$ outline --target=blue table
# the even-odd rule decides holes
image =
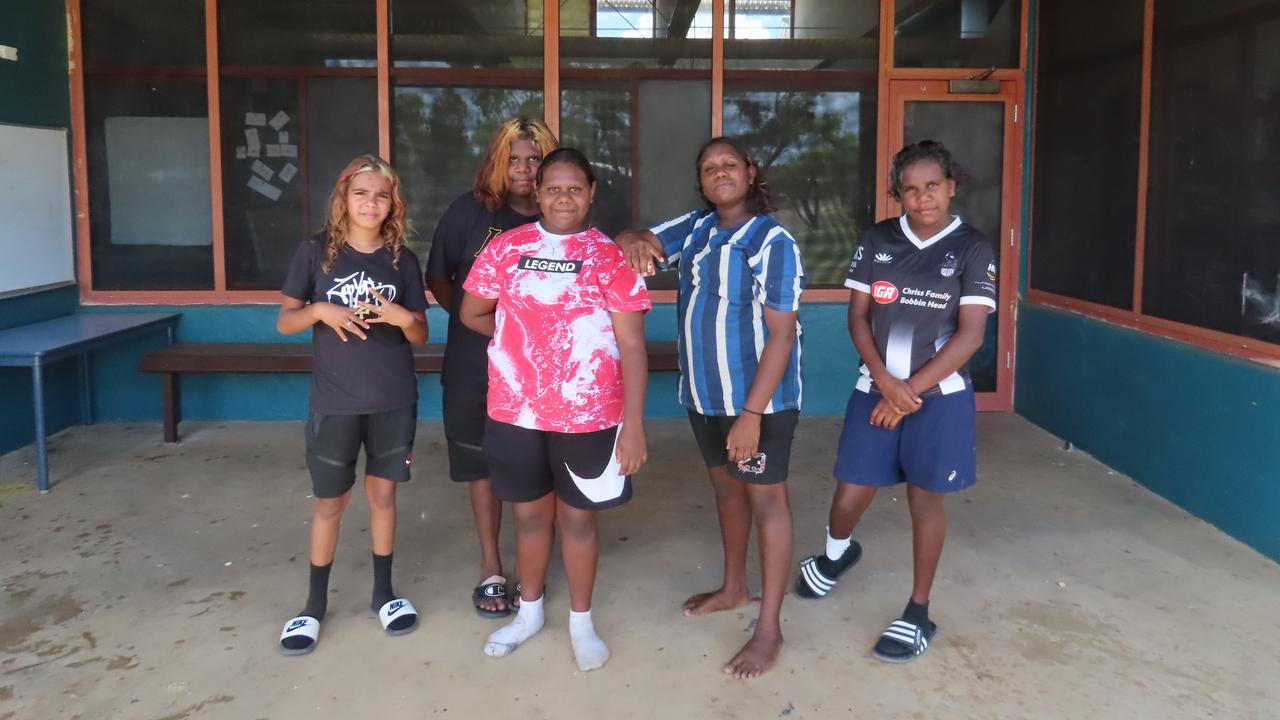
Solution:
[[[51,320],[0,330],[0,366],[30,367],[32,371],[34,410],[34,428],[37,468],[37,487],[41,494],[49,490],[48,478],[43,381],[43,368],[51,363],[71,357],[80,357],[81,391],[81,423],[93,424],[91,372],[89,351],[158,330],[165,330],[170,344],[174,342],[178,314],[147,313],[143,314],[76,314]]]

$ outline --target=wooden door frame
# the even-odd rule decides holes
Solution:
[[[1022,95],[1022,83],[1016,80],[1000,80],[1000,92],[988,94],[950,93],[949,79],[934,79],[906,79],[889,81],[889,95],[883,100],[888,107],[889,121],[882,129],[891,148],[901,148],[904,143],[904,124],[905,104],[910,101],[973,102],[998,102],[1004,104],[1004,150],[1001,198],[1001,228],[991,239],[996,246],[1000,269],[999,288],[999,315],[997,327],[997,382],[995,391],[976,393],[978,411],[1012,411],[1015,352],[1014,336],[1019,268],[1019,224],[1021,216],[1022,158],[1021,126],[1025,114],[1020,106]],[[901,214],[900,206],[890,198],[887,185],[892,153],[886,153],[879,156],[877,217],[884,218]],[[999,361],[1003,354],[1004,368]]]

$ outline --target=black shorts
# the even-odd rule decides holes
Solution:
[[[543,497],[553,491],[567,504],[578,509],[597,510],[621,505],[632,498],[631,478],[621,474],[616,458],[616,439],[620,426],[588,433],[562,433],[528,429],[489,419],[486,429],[485,454],[492,472],[492,489],[495,496],[504,502],[529,502]]]
[[[773,484],[787,480],[792,441],[799,417],[799,411],[794,409],[763,415],[760,419],[760,435],[756,454],[752,459],[730,464],[726,445],[729,433],[737,416],[706,416],[688,408],[688,414],[695,438],[707,467],[726,466],[730,476],[741,481],[754,484]]]
[[[457,482],[469,482],[490,477],[489,467],[483,452],[483,444],[487,419],[486,389],[482,387],[451,387],[445,384],[442,388],[442,403],[444,427],[447,442],[450,478]]]
[[[306,460],[312,479],[314,496],[318,498],[337,498],[348,492],[354,484],[356,463],[362,444],[365,451],[365,474],[400,482],[409,481],[413,445],[416,432],[416,404],[399,409],[379,413],[356,415],[330,415],[311,413],[306,426]]]

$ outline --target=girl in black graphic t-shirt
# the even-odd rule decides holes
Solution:
[[[365,449],[365,494],[369,503],[374,582],[371,608],[388,634],[405,634],[417,626],[417,615],[411,603],[395,595],[390,581],[396,518],[395,501],[396,483],[408,481],[416,423],[417,390],[411,346],[427,340],[426,299],[417,258],[405,245],[405,209],[396,173],[378,157],[359,156],[341,173],[331,195],[324,230],[301,244],[292,261],[284,285],[277,329],[286,335],[312,329],[314,364],[309,416],[306,428],[306,455],[315,499],[310,542],[310,592],[304,609],[287,622],[279,640],[281,652],[291,655],[308,653],[315,647],[326,608],[328,582],[342,514],[350,498],[360,447]]]
[[[878,489],[906,482],[913,532],[914,584],[904,613],[884,631],[871,652],[885,662],[907,663],[926,651],[938,628],[928,615],[930,592],[945,537],[944,496],[972,485],[976,479],[975,402],[966,364],[983,342],[988,313],[995,310],[997,270],[991,244],[976,230],[948,211],[962,172],[941,143],[925,141],[904,147],[893,159],[889,190],[903,208],[903,217],[882,221],[863,235],[845,284],[852,289],[849,312],[850,335],[862,361],[861,376],[850,399],[834,471],[838,481],[829,516],[826,551],[802,561],[795,589],[800,597],[820,598],[833,590],[839,577],[859,560],[861,547],[850,535]]]
[[[534,194],[534,180],[542,159],[557,147],[557,140],[543,121],[520,117],[505,121],[494,136],[477,172],[471,189],[454,200],[437,223],[427,262],[425,282],[440,305],[449,313],[448,336],[441,378],[443,414],[451,480],[467,484],[482,555],[477,584],[471,592],[471,601],[480,617],[506,617],[518,602],[518,591],[510,599],[498,546],[503,504],[492,493],[489,467],[482,450],[486,420],[487,373],[489,337],[470,330],[459,321],[463,285],[480,251],[498,234],[538,220],[539,210]]]

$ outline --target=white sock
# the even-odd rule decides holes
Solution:
[[[491,657],[505,657],[515,650],[518,646],[540,631],[544,624],[543,597],[535,601],[523,599],[514,620],[490,635],[484,647],[485,654]]]
[[[590,610],[583,612],[576,612],[571,610],[569,626],[572,646],[578,666],[584,672],[600,668],[607,662],[610,656],[608,648],[595,631]]]
[[[833,561],[838,560],[851,544],[851,536],[842,539],[838,539],[831,536],[829,528],[827,528],[826,553],[827,558]]]

